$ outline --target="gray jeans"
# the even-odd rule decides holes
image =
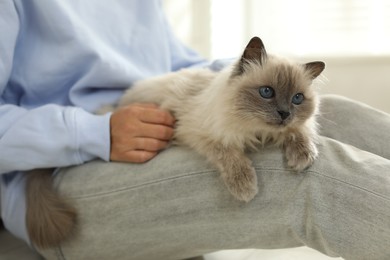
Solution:
[[[296,174],[286,168],[280,149],[267,148],[251,155],[258,175],[259,193],[252,201],[246,204],[235,200],[228,192],[215,170],[200,156],[185,147],[173,147],[164,151],[154,159],[144,164],[129,164],[94,161],[81,166],[62,169],[56,178],[59,190],[73,201],[79,212],[78,227],[73,237],[59,248],[40,252],[48,258],[69,259],[182,259],[224,249],[256,248],[269,249],[295,247],[306,245],[331,256],[341,256],[346,259],[359,260],[390,259],[390,116],[359,103],[337,96],[325,96],[322,100],[322,114],[319,118],[321,133],[319,148],[320,155],[312,167],[300,174]]]

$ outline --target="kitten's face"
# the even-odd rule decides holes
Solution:
[[[313,62],[305,64],[300,64],[292,63],[286,60],[272,56],[268,56],[262,42],[259,38],[253,37],[247,46],[241,58],[232,72],[231,79],[232,88],[234,93],[231,96],[234,110],[237,117],[242,119],[261,128],[265,127],[271,130],[280,131],[289,126],[292,127],[301,125],[315,113],[318,106],[317,97],[312,87],[312,82],[323,70],[326,65],[322,62]]]
[[[235,83],[237,88],[236,97],[234,101],[236,111],[238,116],[254,121],[260,125],[278,129],[285,127],[303,123],[315,113],[317,106],[317,98],[311,86],[312,80],[309,74],[305,70],[304,66],[290,63],[271,58],[262,65],[256,64],[255,63],[248,65],[244,73],[235,79]]]

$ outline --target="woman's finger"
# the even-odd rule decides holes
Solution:
[[[145,107],[144,108],[144,109],[140,111],[139,117],[140,121],[144,122],[145,123],[157,124],[161,124],[169,126],[173,126],[175,122],[175,118],[168,112],[159,108]]]
[[[156,156],[158,152],[147,151],[143,150],[131,150],[124,153],[122,153],[117,156],[113,156],[111,157],[111,161],[125,162],[138,163],[143,163],[150,160],[151,159]]]
[[[158,139],[164,141],[170,141],[172,138],[174,134],[174,130],[172,127],[164,125],[153,124],[147,123],[143,123],[139,129],[138,128],[138,133],[134,136],[136,137],[140,137]]]
[[[143,150],[153,152],[159,151],[167,147],[168,143],[168,141],[158,140],[160,139],[148,138],[134,138],[133,141],[133,147],[131,147],[135,150]]]

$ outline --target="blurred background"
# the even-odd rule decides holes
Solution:
[[[330,93],[343,95],[366,103],[374,107],[390,113],[390,1],[382,0],[298,0],[292,1],[284,0],[162,0],[169,20],[177,36],[189,46],[196,50],[208,59],[214,59],[236,57],[240,55],[250,38],[255,35],[261,37],[268,52],[284,56],[303,62],[318,60],[326,61],[325,80],[320,89],[320,93]]]

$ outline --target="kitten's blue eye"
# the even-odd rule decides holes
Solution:
[[[304,99],[304,95],[302,93],[298,93],[294,95],[292,99],[292,103],[296,105],[300,105],[303,101]]]
[[[269,99],[273,97],[274,97],[274,90],[273,88],[268,86],[263,86],[265,87],[260,87],[259,91],[260,95],[264,98]]]

